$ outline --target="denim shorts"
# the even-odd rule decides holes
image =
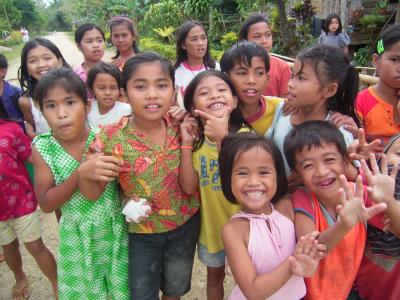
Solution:
[[[181,297],[191,289],[191,277],[196,245],[199,236],[200,222],[200,214],[196,213],[190,220],[176,229],[168,232],[148,234],[129,233],[129,283],[131,299],[146,300],[150,300],[159,299],[159,290],[161,290],[165,296],[176,297]]]
[[[208,267],[214,267],[214,268],[223,266],[225,263],[225,251],[223,250],[220,251],[215,253],[210,253],[207,248],[207,247],[200,243],[198,243],[197,248],[198,253],[198,257],[201,262]]]

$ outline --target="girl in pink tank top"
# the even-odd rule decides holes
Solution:
[[[283,197],[287,191],[287,181],[283,165],[283,159],[276,145],[271,141],[252,133],[238,133],[224,138],[221,147],[219,162],[222,189],[225,196],[231,203],[239,203],[242,207],[242,211],[234,215],[229,223],[223,227],[222,236],[228,262],[237,283],[228,299],[300,299],[307,293],[303,278],[313,275],[326,248],[316,241],[318,231],[303,237],[296,243],[293,208],[289,199]]]

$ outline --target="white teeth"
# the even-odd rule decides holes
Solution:
[[[218,102],[219,103],[215,103],[209,106],[210,109],[215,110],[221,109],[221,108],[225,106],[225,104]]]
[[[250,192],[245,192],[246,196],[253,197],[251,198],[256,198],[262,196],[264,192],[262,191],[252,191]]]
[[[151,105],[147,105],[146,108],[152,109],[153,108],[159,108],[160,106],[156,104],[149,104]]]

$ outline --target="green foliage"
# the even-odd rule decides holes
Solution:
[[[152,30],[157,33],[163,40],[168,42],[170,45],[173,38],[173,33],[174,33],[176,29],[174,27],[170,26],[162,28],[156,28]]]
[[[209,14],[210,10],[213,6],[214,2],[213,0],[184,0],[183,4],[183,8],[185,15],[189,16],[193,16],[196,18],[194,19],[202,20],[206,20]]]
[[[354,59],[356,63],[357,66],[368,66],[371,60],[372,60],[372,56],[370,46],[365,46],[363,47],[358,49],[354,54]]]
[[[224,52],[223,50],[217,50],[211,49],[210,52],[211,56],[214,60],[219,62],[220,61],[222,56]]]
[[[371,25],[378,26],[385,24],[386,20],[386,17],[381,15],[364,15],[358,22],[359,24],[363,26],[367,26]]]
[[[171,27],[176,28],[180,26],[183,21],[183,16],[179,7],[176,3],[171,0],[165,0],[155,4],[150,5],[149,8],[145,14],[143,20],[139,24],[140,31],[141,35],[147,34],[145,35],[152,37],[158,37],[152,29],[158,28],[162,28]]]
[[[253,1],[245,0],[235,0],[235,2],[237,6],[237,12],[244,18],[246,18],[255,12],[264,12],[269,10],[271,5],[270,2],[272,1],[264,0],[257,0]]]
[[[221,42],[220,42],[222,47],[225,49],[227,49],[231,47],[238,39],[238,37],[237,33],[233,32],[228,32],[222,36]]]
[[[21,13],[15,6],[12,0],[1,0],[0,3],[0,32],[5,31],[11,31],[12,29],[16,29],[20,23],[22,17]]]
[[[8,47],[14,46],[22,43],[22,36],[20,32],[18,31],[12,31],[10,35],[5,39],[3,40],[2,38],[0,41],[0,45]]]
[[[151,51],[159,53],[161,55],[171,61],[174,61],[176,57],[176,47],[173,45],[169,45],[161,43],[158,41],[152,38],[141,38],[140,41],[140,47],[141,51]]]

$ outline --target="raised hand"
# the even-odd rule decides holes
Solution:
[[[186,115],[188,115],[188,113],[182,108],[178,106],[172,106],[168,112],[172,118],[174,123],[177,124],[181,123]]]
[[[182,145],[190,146],[193,145],[194,139],[195,141],[197,137],[198,125],[197,120],[193,117],[189,115],[186,115],[183,120],[183,121],[180,126],[180,131],[181,135]]]
[[[344,115],[338,112],[331,113],[330,120],[328,120],[338,128],[342,126],[348,131],[353,134],[353,138],[357,136],[358,127],[353,118],[349,117],[351,116]]]
[[[362,159],[367,160],[370,158],[370,154],[379,151],[380,145],[381,143],[379,139],[376,139],[370,143],[368,143],[365,136],[365,132],[363,128],[359,128],[357,134],[359,139],[355,139],[349,146],[347,150],[348,150],[349,155],[350,159],[355,160],[360,160]]]
[[[367,180],[368,186],[367,190],[369,195],[373,201],[378,203],[382,202],[387,203],[394,200],[395,182],[396,175],[398,170],[398,165],[394,164],[390,174],[388,174],[387,158],[384,153],[381,157],[381,170],[379,167],[375,155],[371,152],[369,159],[370,159],[371,171],[367,164],[365,160],[361,160],[361,165]]]
[[[284,116],[290,115],[294,115],[294,114],[298,113],[299,109],[290,104],[290,102],[285,99],[284,102],[284,104],[282,108],[282,112]]]
[[[346,228],[350,229],[359,223],[366,221],[377,214],[385,210],[387,206],[386,203],[379,203],[367,208],[364,203],[364,193],[363,189],[362,180],[360,176],[358,176],[356,181],[355,192],[353,186],[349,184],[345,176],[344,175],[340,175],[341,188],[339,190],[340,203],[336,208],[339,215],[338,219]]]
[[[121,162],[118,158],[111,156],[104,155],[103,153],[94,153],[96,154],[91,154],[89,159],[85,160],[78,168],[78,173],[79,177],[83,178],[88,180],[95,181],[109,182],[119,175]]]
[[[229,120],[230,115],[232,111],[232,107],[227,107],[221,117],[217,117],[197,109],[193,112],[205,121],[204,124],[204,135],[220,144],[221,140],[228,134]]]

